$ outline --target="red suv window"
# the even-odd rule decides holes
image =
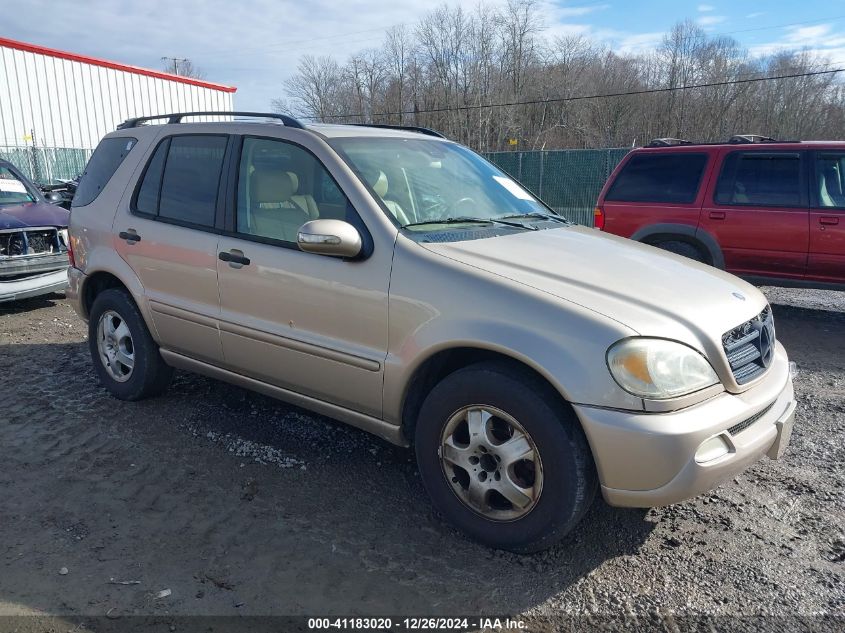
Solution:
[[[674,152],[676,153],[652,154],[643,153],[633,156],[623,167],[605,196],[605,201],[689,204],[695,200],[704,170],[707,163],[707,155],[702,153]]]
[[[754,152],[732,152],[725,159],[716,189],[715,200],[718,204],[741,205],[797,207],[801,206],[801,181],[800,154],[796,152]]]

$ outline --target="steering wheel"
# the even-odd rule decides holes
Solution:
[[[463,197],[447,207],[450,212],[450,215],[457,215],[457,216],[470,214],[477,206],[477,205],[474,199],[470,197]]]

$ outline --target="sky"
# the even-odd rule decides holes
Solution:
[[[339,3],[328,0],[246,0],[236,3],[226,0],[5,0],[0,23],[0,36],[138,66],[161,69],[163,56],[188,58],[205,73],[206,80],[236,86],[235,107],[241,110],[268,111],[274,98],[284,97],[284,81],[294,74],[300,55],[333,55],[341,63],[353,52],[381,44],[386,29],[399,24],[411,25],[443,1],[347,0]],[[845,0],[712,0],[707,2],[680,0],[539,0],[547,35],[583,34],[620,52],[639,52],[655,47],[672,24],[688,18],[694,20],[710,33],[735,37],[754,54],[765,55],[784,50],[807,48],[845,66]],[[474,10],[479,0],[453,0],[447,3]],[[488,7],[503,0],[489,0]]]

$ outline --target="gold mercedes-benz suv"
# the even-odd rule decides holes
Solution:
[[[414,449],[421,477],[436,509],[461,531],[490,546],[522,552],[544,549],[572,530],[599,489],[610,505],[642,507],[674,503],[710,489],[765,456],[779,458],[789,442],[795,410],[790,364],[776,336],[771,309],[760,291],[730,274],[654,248],[571,224],[505,174],[472,151],[425,128],[302,124],[289,116],[242,113],[185,113],[128,120],[100,142],[88,165],[71,208],[69,294],[89,327],[90,350],[99,380],[117,398],[134,401],[163,391],[174,368],[201,373],[308,408]]]

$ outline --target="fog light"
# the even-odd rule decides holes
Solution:
[[[725,455],[730,451],[730,447],[723,437],[720,435],[711,438],[702,443],[699,447],[695,455],[695,459],[697,463],[703,463],[715,460]]]

